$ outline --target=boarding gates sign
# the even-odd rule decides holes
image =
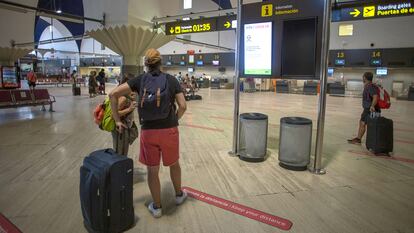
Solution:
[[[323,13],[324,11],[324,0],[305,1],[301,0],[272,0],[268,1],[242,5],[241,24],[241,39],[240,44],[241,48],[239,56],[239,72],[241,77],[248,78],[275,78],[298,79],[319,79]]]
[[[403,16],[407,16],[414,15],[414,1],[401,1],[403,2],[385,3],[380,3],[372,4],[361,6],[344,8],[338,9],[334,9],[332,15],[332,22],[360,20],[373,19],[392,17]]]

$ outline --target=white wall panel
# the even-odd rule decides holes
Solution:
[[[30,11],[23,13],[4,9],[0,9],[0,27],[2,31],[2,35],[0,37],[0,47],[10,47],[10,40],[13,40],[17,43],[21,43],[30,42],[34,40],[34,24],[35,16],[34,12]],[[33,6],[37,6],[37,0],[13,0],[13,2]]]
[[[398,17],[378,19],[331,23],[330,42],[330,49],[364,49],[371,48],[370,44],[373,43],[376,45],[372,48],[391,48],[414,47],[414,16],[404,16],[402,17]],[[338,36],[339,24],[353,24],[354,26],[353,36],[340,37]]]

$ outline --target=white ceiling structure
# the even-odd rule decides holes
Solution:
[[[26,55],[32,51],[32,49],[22,48],[16,48],[4,47],[0,47],[0,63],[4,65],[13,65],[16,60]]]
[[[167,36],[162,32],[158,30],[153,30],[147,27],[128,25],[121,25],[114,26],[88,31],[87,34],[96,40],[109,48],[116,53],[124,57],[124,65],[136,65],[140,64],[140,57],[142,57],[147,49],[152,48],[158,48],[173,40],[175,36]]]

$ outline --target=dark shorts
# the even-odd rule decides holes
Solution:
[[[34,87],[36,86],[36,82],[30,82],[28,83],[29,85],[30,88],[31,86]]]
[[[371,113],[370,109],[364,109],[361,115],[360,121],[364,122],[366,124],[368,121],[369,116],[370,118],[370,113]],[[376,112],[380,113],[381,111],[380,109],[376,109]]]

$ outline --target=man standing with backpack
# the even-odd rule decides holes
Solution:
[[[178,121],[183,115],[186,110],[186,102],[181,88],[177,79],[168,74],[161,72],[161,55],[156,49],[149,49],[145,55],[145,65],[147,69],[146,73],[132,79],[116,88],[109,94],[111,102],[112,109],[116,109],[118,105],[118,101],[119,97],[127,95],[133,91],[138,93],[139,97],[138,102],[138,112],[141,125],[140,144],[140,162],[147,166],[148,174],[148,184],[153,200],[149,205],[148,208],[152,215],[157,218],[162,216],[161,195],[161,188],[158,174],[161,158],[164,166],[169,166],[171,179],[176,193],[176,204],[179,205],[183,203],[187,197],[187,193],[181,189],[181,170],[179,162],[179,142]],[[120,133],[126,127],[122,122],[117,112],[113,110],[113,117],[115,121],[117,129]],[[178,105],[178,110],[176,107],[176,102]]]
[[[361,115],[358,133],[358,137],[351,139],[347,141],[352,144],[361,144],[361,140],[365,133],[367,124],[371,113],[375,112],[380,113],[381,111],[378,105],[379,98],[378,93],[378,87],[372,82],[373,78],[373,72],[365,72],[363,75],[364,91],[363,89],[362,101],[363,111]]]

